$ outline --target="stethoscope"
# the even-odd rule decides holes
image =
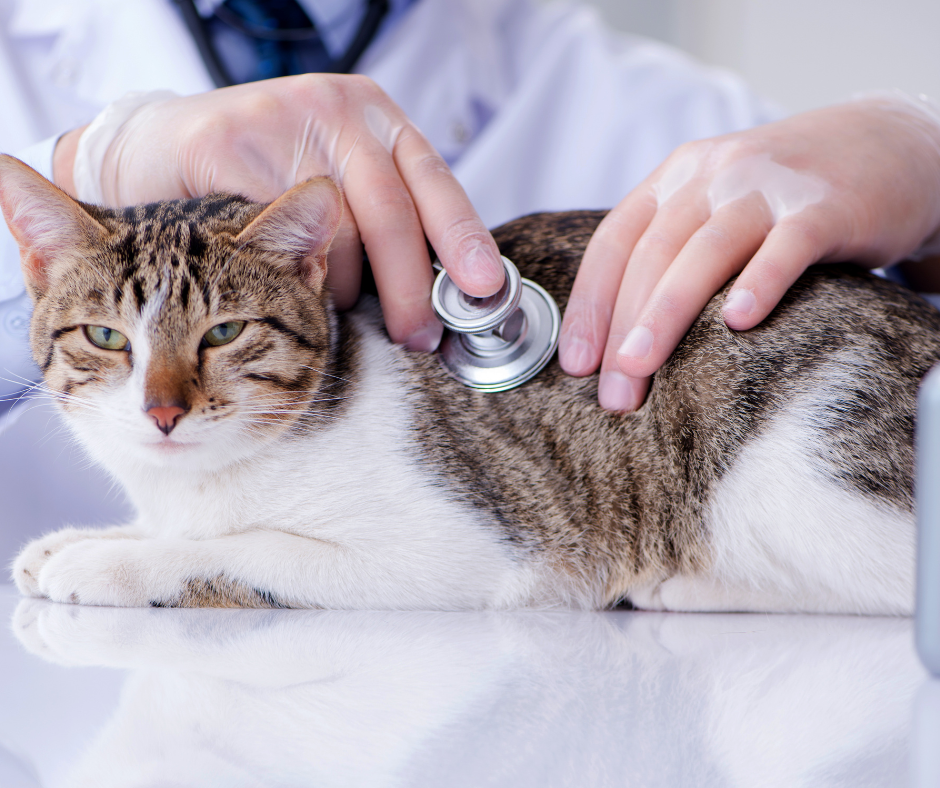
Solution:
[[[545,367],[557,348],[561,323],[560,312],[552,296],[536,283],[521,277],[517,268],[508,258],[502,256],[505,272],[505,281],[499,292],[487,298],[473,298],[462,292],[444,270],[440,270],[432,289],[432,306],[447,330],[440,345],[440,355],[442,362],[451,375],[469,387],[489,392],[498,392],[514,388],[529,380]]]
[[[200,15],[193,0],[175,0],[210,76],[217,87],[228,87],[235,84],[213,44],[209,29],[209,20]],[[368,0],[365,13],[351,42],[344,54],[324,70],[328,73],[349,73],[372,41],[389,9],[389,0]],[[256,27],[234,17],[221,17],[225,22],[246,35],[267,40],[291,42],[319,39],[321,35],[314,24],[307,28],[281,30]]]

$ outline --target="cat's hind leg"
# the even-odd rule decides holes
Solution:
[[[820,609],[821,603],[817,597],[799,598],[788,589],[774,588],[767,589],[725,582],[705,574],[687,575],[678,574],[660,582],[633,589],[628,596],[629,602],[638,608],[646,610],[685,612],[755,612],[782,613]]]
[[[794,407],[743,448],[727,473],[718,481],[710,497],[706,519],[712,563],[702,576],[672,578],[663,583],[658,595],[670,609],[911,615],[914,601],[915,525],[913,513],[886,496],[875,497],[840,477],[834,460],[824,454],[825,438],[811,421],[812,406]]]

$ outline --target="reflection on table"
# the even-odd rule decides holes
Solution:
[[[15,694],[16,710],[0,695],[0,784],[15,786],[239,786],[647,786],[940,785],[934,744],[940,740],[940,693],[915,660],[909,620],[852,617],[607,613],[409,613],[324,611],[130,610],[59,605],[0,596],[14,633],[0,643],[7,701]],[[55,724],[60,719],[87,720],[67,728]]]

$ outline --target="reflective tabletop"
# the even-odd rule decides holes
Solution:
[[[940,682],[930,681],[913,653],[911,620],[855,617],[612,613],[424,613],[130,609],[90,608],[20,599],[11,587],[1,587],[0,613],[8,623],[0,637],[0,787],[219,786],[670,786],[940,786]]]

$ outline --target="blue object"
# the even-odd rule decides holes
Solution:
[[[206,19],[199,13],[194,0],[175,0],[211,77],[218,87],[305,73],[349,73],[376,35],[390,9],[389,0],[366,0],[360,10],[359,3],[350,3],[351,10],[363,13],[358,29],[344,52],[335,59],[327,50],[317,26],[296,0],[226,0],[214,8],[212,15]]]

